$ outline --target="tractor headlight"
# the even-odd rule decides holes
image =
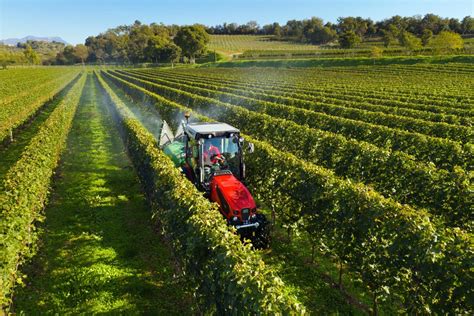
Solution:
[[[233,221],[238,221],[238,217],[234,216],[233,219]]]

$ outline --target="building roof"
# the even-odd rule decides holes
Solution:
[[[222,136],[226,134],[235,133],[239,133],[240,131],[229,124],[217,122],[201,122],[197,123],[189,123],[186,128],[188,133],[192,138],[197,139],[203,136],[212,135],[213,137]]]

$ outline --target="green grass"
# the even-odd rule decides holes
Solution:
[[[24,271],[28,275],[26,286],[17,290],[13,309],[20,314],[75,314],[80,313],[165,314],[190,314],[191,299],[183,280],[175,276],[175,270],[170,252],[152,226],[149,211],[136,176],[114,124],[101,96],[96,81],[89,75],[81,100],[55,182],[54,192],[46,211],[46,220],[42,227],[42,243],[39,253]]]

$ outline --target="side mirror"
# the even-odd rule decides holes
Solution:
[[[254,144],[252,143],[248,143],[248,148],[247,148],[249,153],[253,153],[254,151]]]

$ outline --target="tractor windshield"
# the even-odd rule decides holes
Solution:
[[[240,177],[240,155],[238,143],[238,139],[235,135],[231,137],[217,137],[204,140],[203,157],[204,165],[212,166],[220,170],[227,169],[231,171],[236,175]]]

